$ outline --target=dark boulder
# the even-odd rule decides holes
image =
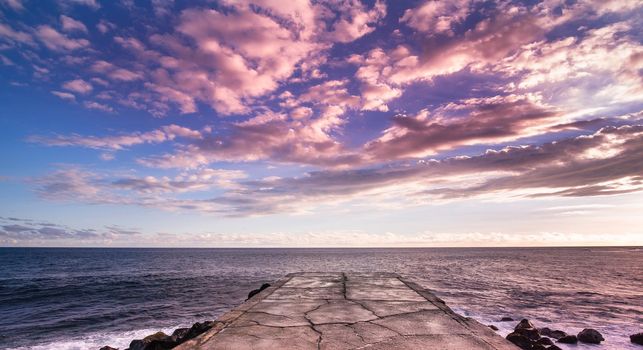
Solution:
[[[499,320],[502,322],[507,322],[514,321],[514,319],[510,317],[503,317]]]
[[[543,337],[537,340],[538,345],[539,344],[549,346],[549,345],[553,345],[553,341],[549,338],[545,337]]]
[[[545,336],[556,339],[559,339],[567,335],[565,332],[558,330],[552,330],[546,327],[544,328],[540,328],[539,331],[542,336]]]
[[[251,298],[257,294],[258,294],[265,289],[271,286],[269,285],[271,284],[265,283],[258,289],[253,290],[248,294],[248,298],[246,300],[250,299]]]
[[[187,336],[191,328],[178,328],[177,330],[176,328],[172,334],[172,338],[178,343],[181,343],[187,340],[186,337]]]
[[[567,344],[576,344],[578,341],[577,337],[574,335],[567,335],[557,340],[557,342]]]
[[[580,342],[592,344],[600,344],[600,342],[605,340],[601,334],[601,333],[594,329],[583,329],[582,331],[578,333],[577,338]]]
[[[211,329],[211,328],[218,323],[215,321],[206,321],[202,323],[199,322],[195,323],[186,331],[186,328],[178,329],[172,334],[177,336],[179,344],[194,338]]]
[[[537,343],[533,343],[531,349],[534,350],[547,350],[548,348],[543,345]]]
[[[562,350],[561,348],[556,345],[552,345],[547,348],[549,350]]]
[[[541,338],[541,336],[536,328],[519,328],[514,331],[514,333],[517,333],[522,335],[533,341],[536,341]]]
[[[522,329],[533,329],[534,327],[532,323],[528,320],[527,319],[523,319],[516,325],[515,330]]]
[[[494,325],[488,325],[489,328],[495,331],[498,331],[499,330],[498,327],[497,327]]]
[[[133,340],[129,346],[129,350],[168,350],[178,345],[178,343],[171,337],[162,332],[157,332],[157,333],[150,335],[141,340]]]
[[[643,345],[643,332],[635,334],[631,335],[630,336],[630,341],[635,344],[642,345]]]
[[[524,350],[530,350],[533,348],[533,344],[532,340],[521,334],[514,332],[512,332],[506,336],[506,339],[515,345]]]
[[[99,349],[100,350],[119,350],[116,348],[114,348],[110,346],[104,346]]]

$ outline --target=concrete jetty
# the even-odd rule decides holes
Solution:
[[[199,349],[282,349],[429,349],[452,350],[514,350],[519,349],[482,324],[454,313],[442,300],[412,281],[393,273],[323,273],[305,272],[288,275],[241,305],[220,317],[215,327],[198,337],[175,348],[180,350]]]

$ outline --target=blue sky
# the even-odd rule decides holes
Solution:
[[[345,246],[470,246],[643,245],[643,120],[643,47],[641,43],[641,5],[635,1],[326,1],[137,1],[61,0],[55,1],[0,0],[0,162],[0,244],[4,246],[188,246],[192,247]]]

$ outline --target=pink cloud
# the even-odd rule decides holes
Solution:
[[[139,80],[143,78],[142,74],[133,72],[129,70],[122,68],[118,68],[108,73],[108,77],[109,77],[114,80],[126,81],[130,81]]]
[[[92,91],[93,90],[93,86],[89,83],[81,79],[76,79],[74,80],[68,81],[63,84],[62,87],[68,90],[78,93],[82,94],[86,94]]]
[[[78,31],[86,33],[88,32],[87,27],[81,22],[70,17],[61,14],[60,19],[63,30],[67,32],[73,32]]]
[[[103,149],[120,150],[126,147],[131,146],[148,143],[153,144],[171,141],[178,137],[190,139],[200,139],[203,137],[202,132],[173,124],[172,124],[147,132],[137,132],[128,134],[102,137],[92,136],[83,136],[75,134],[65,136],[59,135],[53,137],[39,136],[30,136],[27,141],[44,144],[50,146],[79,146],[97,149]]]
[[[340,42],[344,43],[351,42],[375,30],[375,24],[380,20],[386,16],[386,6],[383,1],[377,0],[372,9],[368,10],[360,1],[348,1],[341,4],[338,10],[341,15],[340,19],[333,24],[332,30],[328,35],[332,41]]]
[[[99,175],[76,168],[61,169],[49,175],[32,181],[39,195],[49,200],[69,200],[97,204],[121,204],[160,208],[166,210],[192,210],[220,215],[239,216],[261,215],[304,210],[339,201],[378,203],[389,198],[404,206],[431,203],[442,200],[454,200],[476,196],[491,198],[501,196],[504,200],[523,197],[600,196],[643,191],[643,125],[633,124],[619,127],[606,127],[594,133],[537,145],[512,146],[484,152],[478,155],[356,169],[315,171],[298,177],[245,180],[245,173],[228,170],[204,169],[185,172],[175,177],[122,177],[105,174]],[[181,200],[173,194],[205,190],[211,188],[227,189],[223,195],[201,200]],[[600,158],[593,156],[595,149],[602,150]]]
[[[643,99],[643,80],[639,73],[643,66],[643,50],[638,42],[627,33],[632,29],[630,23],[621,22],[604,27],[585,31],[583,38],[569,37],[550,42],[541,41],[530,45],[525,45],[514,55],[489,68],[489,70],[517,77],[515,89],[524,91],[541,90],[563,90],[556,99],[571,108],[586,108],[592,106],[603,106],[619,102],[637,101]],[[598,82],[599,87],[591,87]],[[588,85],[592,88],[584,88]]]
[[[159,156],[143,158],[139,162],[147,166],[163,168],[193,168],[219,161],[247,161],[268,160],[282,162],[306,164],[315,164],[334,167],[357,162],[359,157],[347,151],[332,135],[345,121],[340,117],[345,111],[336,105],[322,108],[317,116],[303,122],[297,119],[291,120],[284,114],[266,111],[243,122],[236,123],[230,126],[231,132],[223,136],[207,135],[201,140],[181,146],[176,152]]]
[[[373,31],[374,25],[387,13],[384,4],[378,1],[370,9],[357,1],[317,4],[302,2],[283,3],[266,0],[224,2],[225,9],[189,9],[182,11],[174,33],[151,35],[148,45],[137,38],[116,36],[114,40],[141,60],[135,69],[123,66],[134,74],[119,74],[113,64],[103,61],[93,65],[93,70],[121,80],[147,79],[145,86],[150,90],[124,99],[122,103],[139,108],[147,108],[157,115],[165,114],[171,105],[177,105],[181,113],[194,113],[198,102],[205,103],[222,115],[247,113],[256,100],[273,91],[289,79],[304,81],[308,79],[319,79],[325,76],[317,67],[326,62],[325,53],[334,43],[352,41]],[[150,67],[158,65],[162,67],[151,71]],[[333,13],[343,13],[337,18]]]
[[[50,26],[45,25],[37,26],[36,35],[41,42],[48,48],[55,51],[71,51],[88,47],[89,45],[89,41],[85,39],[72,39],[60,33]]]
[[[429,34],[442,34],[453,35],[452,26],[462,22],[468,15],[472,6],[477,0],[438,1],[430,0],[415,8],[405,10],[404,15],[400,18],[400,22],[404,23],[417,30]]]
[[[423,157],[466,145],[500,143],[540,133],[549,127],[559,122],[561,113],[549,107],[540,105],[527,97],[511,95],[491,98],[465,100],[460,104],[451,103],[433,115],[426,109],[414,116],[397,116],[393,118],[393,126],[385,130],[382,136],[366,144],[364,148],[366,154],[379,161],[384,161],[408,157]],[[447,113],[449,109],[461,111],[458,115]]]
[[[99,110],[110,113],[114,111],[113,108],[105,104],[100,103],[93,101],[86,101],[82,104],[87,108],[90,109]]]
[[[31,35],[25,32],[17,31],[13,29],[9,26],[0,22],[0,37],[13,41],[25,44],[33,44],[33,40]]]
[[[349,81],[343,80],[331,80],[309,88],[308,91],[299,96],[299,100],[306,102],[320,103],[327,105],[332,105],[344,108],[356,108],[360,105],[360,100],[359,96],[350,95],[346,86]]]

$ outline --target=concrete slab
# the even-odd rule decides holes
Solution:
[[[513,350],[519,349],[480,323],[454,313],[436,296],[412,282],[392,273],[342,273],[309,272],[288,275],[235,309],[219,318],[217,326],[204,334],[179,346],[176,350],[205,349],[319,349],[337,350],[366,348],[371,349]]]
[[[358,303],[348,300],[331,300],[329,303],[322,305],[318,308],[305,314],[309,321],[316,325],[320,324],[339,323],[354,323],[362,321],[378,320],[378,316]]]

